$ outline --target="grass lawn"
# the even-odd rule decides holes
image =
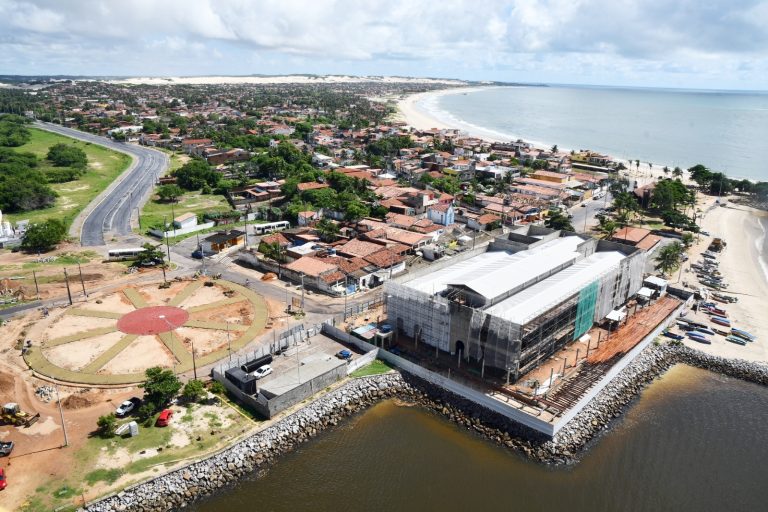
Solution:
[[[393,369],[393,368],[383,361],[377,359],[367,365],[362,367],[355,371],[350,374],[351,377],[362,377],[381,374],[385,373]]]
[[[158,200],[157,196],[153,196],[145,205],[141,212],[141,232],[155,226],[161,226],[165,217],[170,224],[174,215],[177,217],[182,214],[190,212],[197,214],[215,211],[227,211],[231,210],[229,204],[224,196],[220,195],[205,195],[198,191],[185,193],[176,203],[164,202]]]
[[[83,208],[129,166],[131,159],[128,155],[110,150],[100,146],[80,141],[42,130],[29,127],[32,137],[29,143],[12,150],[19,152],[30,152],[35,154],[41,159],[40,166],[43,171],[46,167],[45,158],[50,146],[59,143],[71,144],[84,150],[88,158],[88,171],[78,180],[66,183],[52,184],[51,186],[59,195],[56,200],[55,205],[49,208],[13,214],[3,215],[13,222],[28,219],[33,223],[53,217],[63,220],[68,227]]]
[[[173,432],[179,432],[178,427],[146,427],[139,424],[140,434],[136,437],[104,439],[97,436],[89,438],[75,453],[71,471],[63,478],[48,479],[41,475],[40,485],[28,499],[27,506],[21,509],[28,512],[40,512],[54,510],[69,510],[66,506],[79,505],[84,495],[89,501],[95,499],[93,485],[112,484],[122,477],[121,487],[148,477],[140,474],[149,470],[154,474],[161,474],[165,464],[200,456],[230,442],[252,424],[237,414],[229,414],[230,424],[223,429],[218,419],[214,422],[210,417],[227,410],[228,406],[223,404],[210,412],[204,414],[205,422],[188,432],[191,441],[184,446],[175,446],[172,442]],[[190,420],[182,420],[199,406],[194,405],[188,410],[174,416],[172,422],[182,422],[190,429]],[[145,450],[151,453],[145,457],[136,457],[134,461],[121,464],[117,461],[125,458],[126,453],[136,456]],[[114,457],[115,463],[108,467],[104,467],[104,461]],[[216,424],[217,435],[210,435],[211,423]],[[119,422],[124,423],[131,420],[126,419]]]

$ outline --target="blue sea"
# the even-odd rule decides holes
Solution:
[[[556,144],[562,149],[592,149],[618,158],[686,168],[699,163],[737,178],[768,181],[768,92],[746,92],[566,86],[524,87],[499,87],[435,96],[427,96],[416,105],[443,122],[479,135],[503,139],[522,139],[545,146]]]

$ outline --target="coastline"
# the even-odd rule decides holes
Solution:
[[[335,427],[347,418],[383,400],[395,399],[407,406],[420,406],[441,415],[446,419],[497,444],[514,450],[534,461],[553,464],[570,464],[578,461],[580,455],[592,445],[592,441],[621,419],[623,411],[634,402],[645,387],[673,366],[683,364],[761,385],[768,385],[768,365],[741,360],[732,360],[706,354],[678,343],[671,342],[648,346],[551,440],[526,434],[526,428],[519,424],[512,425],[498,414],[404,372],[395,371],[375,376],[352,379],[333,391],[315,399],[304,407],[273,425],[205,459],[191,463],[85,505],[82,510],[104,512],[117,510],[155,512],[179,509],[237,483],[250,476],[263,474],[282,455],[300,446],[326,429]]]
[[[417,130],[440,129],[457,129],[470,136],[492,142],[508,142],[512,140],[523,139],[537,149],[549,150],[556,143],[561,152],[566,152],[576,148],[561,147],[557,141],[528,141],[524,136],[511,134],[507,136],[492,130],[461,121],[449,122],[437,116],[434,111],[424,108],[423,103],[428,102],[437,102],[440,97],[451,94],[459,94],[475,92],[489,89],[508,88],[512,86],[488,86],[486,87],[462,87],[423,92],[409,95],[397,102],[397,113],[393,116],[393,120],[403,122]],[[662,172],[665,165],[653,162],[640,162],[639,169],[634,162],[614,157],[615,161],[623,163],[628,169],[621,173],[627,177],[636,181],[641,186],[667,176]],[[687,170],[683,169],[682,182],[690,183]],[[675,166],[667,165],[671,170]]]

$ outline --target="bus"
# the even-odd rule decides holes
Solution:
[[[124,261],[136,259],[139,255],[146,250],[142,247],[135,248],[110,249],[108,252],[108,261]]]
[[[276,222],[260,224],[256,224],[253,226],[255,235],[262,235],[268,233],[272,233],[277,231],[281,231],[290,228],[290,223],[287,221],[280,221]]]

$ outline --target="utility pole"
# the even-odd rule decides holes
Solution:
[[[169,246],[167,224],[167,216],[164,216],[164,231],[168,260],[169,264],[171,263],[171,259]]]
[[[347,315],[347,303],[348,285],[347,278],[348,280],[348,275],[345,271],[345,277],[344,298],[344,310],[343,317],[344,321],[346,321]]]
[[[226,330],[228,347],[229,355],[229,361],[231,365],[232,356],[229,326],[229,321],[227,321],[226,324]]]
[[[68,447],[68,438],[63,412],[62,406],[59,394],[58,382],[54,377],[53,379],[55,387],[57,400],[63,432],[64,438],[64,443],[63,447]]]
[[[71,306],[73,303],[70,287],[69,284],[67,271],[65,267],[64,269],[65,283],[66,285],[69,303]]]
[[[83,292],[84,298],[88,299],[87,298],[87,294],[84,283],[81,266],[79,262],[78,265],[79,275]]]
[[[301,276],[301,309],[303,312],[305,304],[304,297],[304,274],[302,271]]]
[[[37,300],[40,300],[39,288],[37,279],[36,278],[36,274],[34,270],[32,271],[33,275],[33,279],[35,284]]]

